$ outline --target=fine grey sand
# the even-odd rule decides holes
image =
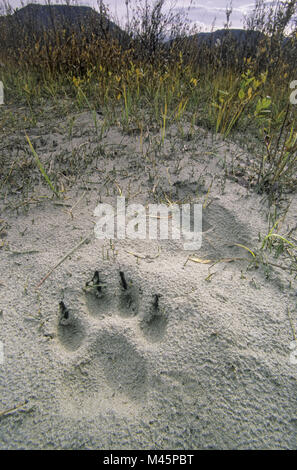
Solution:
[[[8,189],[2,189],[0,208],[2,227],[0,256],[0,336],[4,349],[4,360],[0,367],[0,449],[297,449],[296,389],[297,365],[290,362],[290,343],[294,338],[291,324],[296,325],[296,282],[289,272],[273,269],[268,280],[263,268],[250,268],[251,254],[236,243],[254,249],[259,245],[259,234],[267,234],[267,205],[242,177],[230,178],[230,167],[249,157],[239,145],[223,142],[197,127],[191,140],[183,139],[174,128],[170,129],[160,152],[152,135],[141,141],[138,134],[127,135],[115,126],[105,132],[101,140],[94,136],[92,116],[87,112],[76,116],[71,140],[63,133],[64,119],[57,119],[54,129],[40,125],[28,132],[35,149],[50,174],[57,173],[64,184],[63,198],[55,198],[41,177],[30,154],[21,154],[26,146],[23,134],[8,136],[1,150],[3,159],[12,162],[20,155],[27,159]],[[180,240],[99,240],[94,237],[94,209],[100,201],[114,205],[118,195],[125,196],[129,204],[177,201],[203,202],[203,241],[201,249],[193,253],[184,250]],[[288,226],[296,225],[297,197],[293,197],[286,219]],[[44,279],[60,260],[83,240],[82,244]],[[197,259],[212,259],[213,263],[201,264],[187,259],[189,255]],[[100,291],[91,287],[96,271],[100,281]],[[246,261],[214,261],[246,257]]]

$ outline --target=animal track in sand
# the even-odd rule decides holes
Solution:
[[[167,318],[160,303],[161,294],[147,295],[144,309],[142,290],[120,271],[117,283],[109,282],[96,270],[90,282],[86,282],[83,299],[86,316],[84,321],[73,314],[70,308],[60,301],[60,317],[58,327],[58,339],[63,347],[69,352],[74,354],[71,368],[63,372],[63,383],[69,399],[69,406],[84,410],[86,414],[95,412],[94,403],[97,403],[97,410],[102,406],[116,408],[120,405],[124,409],[132,403],[136,404],[143,401],[146,395],[147,385],[147,373],[146,354],[138,345],[142,342],[156,343],[161,341],[166,331],[167,323]],[[75,351],[84,345],[87,349],[81,348],[82,354]],[[89,322],[90,336],[87,335]]]

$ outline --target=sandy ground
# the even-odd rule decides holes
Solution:
[[[292,323],[296,325],[296,282],[286,271],[273,270],[267,280],[264,269],[251,269],[247,261],[201,264],[186,260],[189,255],[212,260],[240,257],[251,259],[250,254],[234,243],[254,248],[259,245],[258,235],[267,233],[267,209],[262,198],[251,189],[240,168],[240,162],[248,159],[246,154],[238,145],[225,143],[196,128],[192,140],[177,135],[176,129],[169,130],[163,148],[159,151],[152,137],[137,134],[125,135],[117,126],[105,132],[101,140],[94,136],[93,121],[87,112],[75,117],[71,139],[65,133],[65,119],[57,119],[54,128],[40,125],[28,132],[34,146],[49,173],[58,175],[59,189],[64,188],[63,199],[54,198],[42,180],[24,140],[23,133],[7,136],[1,148],[2,160],[13,162],[24,161],[22,168],[15,163],[1,190],[0,210],[2,223],[0,258],[0,339],[4,346],[4,359],[0,365],[0,448],[6,449],[297,449],[296,385],[297,365],[290,363],[290,345],[293,335],[287,309],[291,311]],[[195,253],[186,252],[180,240],[99,240],[94,237],[94,210],[99,202],[114,204],[120,194],[130,202],[203,202],[203,247]],[[294,197],[286,221],[289,226],[296,225],[296,197]],[[82,241],[84,242],[44,280],[47,273]],[[95,283],[98,270],[100,289],[91,287]]]

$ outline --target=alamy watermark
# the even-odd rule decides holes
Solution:
[[[297,342],[295,339],[293,342],[292,340],[289,346],[290,350],[291,350],[290,354],[289,363],[293,365],[297,365]]]
[[[2,341],[0,341],[0,365],[3,365],[4,363],[4,345]]]
[[[296,105],[297,103],[297,80],[293,80],[290,84],[290,89],[294,89],[290,95],[290,103]]]
[[[0,105],[3,105],[4,103],[4,88],[3,83],[4,82],[0,81]]]
[[[131,204],[126,206],[126,202],[125,197],[117,197],[117,205],[116,210],[112,205],[104,203],[98,204],[94,211],[94,216],[98,219],[94,229],[96,238],[101,239],[115,239],[154,240],[158,239],[163,240],[182,240],[184,249],[192,251],[200,249],[202,244],[202,204],[184,204],[180,205],[174,204],[168,206],[164,204],[150,204],[146,207],[140,204]]]

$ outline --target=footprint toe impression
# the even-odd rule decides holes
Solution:
[[[120,275],[122,291],[120,295],[119,308],[120,315],[124,317],[136,316],[138,314],[139,306],[139,291],[135,286],[130,283],[128,284],[125,277],[124,273],[120,270]]]
[[[84,289],[85,293],[85,300],[87,309],[91,316],[95,316],[96,317],[105,314],[109,307],[110,302],[108,296],[106,292],[106,283],[102,282],[100,278],[99,271],[95,270],[92,280],[87,282]]]
[[[80,321],[76,318],[72,314],[65,305],[62,300],[59,304],[60,315],[58,327],[58,337],[61,343],[67,350],[74,351],[78,349],[81,345],[85,335],[84,333],[84,329]]]
[[[167,319],[159,304],[160,296],[159,294],[155,294],[147,316],[141,320],[141,328],[144,335],[148,341],[153,342],[157,342],[161,340],[165,333],[167,325]]]

